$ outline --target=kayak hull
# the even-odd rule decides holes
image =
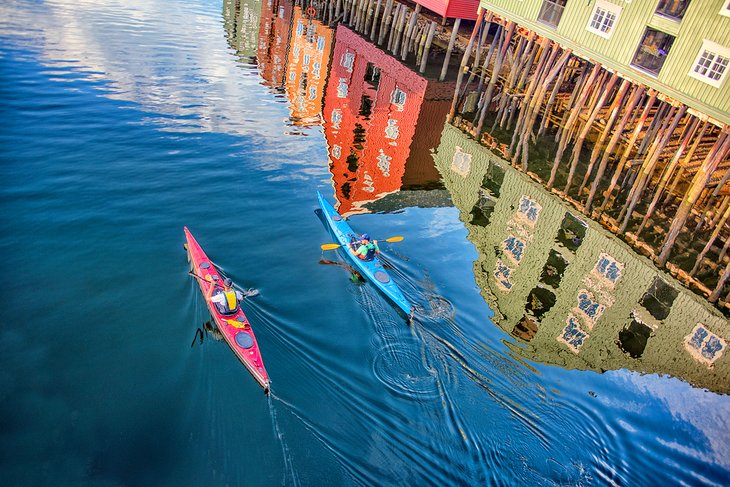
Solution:
[[[268,394],[270,387],[270,380],[264,365],[256,338],[247,318],[240,307],[234,315],[222,315],[212,302],[206,301],[207,307],[218,329],[233,352],[264,390]],[[185,227],[186,244],[191,271],[199,285],[201,291],[205,297],[211,287],[222,282],[223,278],[204,252],[189,230]],[[211,276],[213,283],[207,282],[207,276]]]
[[[414,309],[404,296],[397,284],[393,281],[377,256],[373,260],[365,261],[355,256],[349,249],[350,237],[355,234],[347,222],[321,194],[317,192],[320,206],[327,224],[337,240],[342,245],[343,251],[354,264],[357,270],[382,292],[401,310],[410,317]]]

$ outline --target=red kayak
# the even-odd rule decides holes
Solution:
[[[207,306],[219,330],[232,350],[257,381],[264,389],[265,394],[269,394],[270,384],[270,379],[265,369],[257,341],[247,318],[239,306],[234,314],[226,315],[220,313],[212,301],[208,301]],[[184,230],[187,242],[186,248],[188,253],[188,259],[191,265],[191,273],[196,279],[204,296],[207,296],[211,286],[222,288],[223,278],[208,258],[190,232],[186,226]],[[212,281],[208,281],[208,275]]]

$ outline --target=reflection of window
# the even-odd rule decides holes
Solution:
[[[598,0],[588,25],[587,29],[605,38],[609,38],[613,32],[614,26],[621,11],[621,8],[615,5],[602,0]]]
[[[705,363],[707,366],[712,366],[716,360],[720,358],[727,347],[727,342],[722,338],[709,331],[703,323],[698,323],[689,335],[685,339],[684,343],[686,348],[695,359]]]
[[[594,268],[593,272],[598,275],[599,275],[608,280],[611,284],[615,284],[621,276],[624,266],[607,254],[604,253],[600,254],[599,259]]]
[[[315,100],[317,97],[317,89],[316,84],[315,86],[311,86],[309,89],[309,99],[311,100]]]
[[[345,78],[339,78],[339,81],[337,89],[337,97],[340,98],[346,98],[348,94],[348,90],[347,79]]]
[[[730,17],[730,0],[726,0],[726,2],[725,3],[721,9],[720,14],[726,16]]]
[[[320,63],[316,62],[314,62],[312,68],[312,75],[315,76],[319,76],[321,67]]]
[[[317,47],[316,45],[317,50],[322,51],[324,50],[325,44],[325,37],[323,36],[318,36],[317,41]]]
[[[390,102],[398,107],[401,112],[404,107],[406,100],[407,96],[405,92],[396,87],[391,94]]]
[[[562,14],[568,0],[543,0],[542,6],[538,15],[538,20],[553,27],[557,27],[560,21]]]
[[[296,31],[296,35],[299,36],[300,36],[303,34],[304,30],[304,23],[301,21],[299,21],[297,25]]]
[[[338,145],[334,145],[332,148],[332,154],[335,159],[339,159],[341,156],[341,147]]]
[[[682,18],[691,0],[660,0],[656,10],[656,13],[670,18],[678,20]]]
[[[380,69],[376,67],[373,63],[367,63],[365,77],[366,82],[370,84],[373,89],[377,89],[379,85],[380,75]]]
[[[567,324],[560,335],[556,338],[560,341],[568,345],[573,352],[578,353],[585,342],[589,337],[588,333],[581,329],[578,319],[572,315],[568,315]]]
[[[715,87],[719,87],[721,84],[730,62],[730,49],[726,48],[708,40],[705,39],[692,68],[688,75],[705,82]]]
[[[333,128],[338,129],[340,128],[340,126],[342,119],[342,113],[340,109],[335,109],[332,111],[331,120]]]
[[[310,62],[310,58],[311,59],[309,54],[304,54],[303,59],[303,64],[306,66],[308,66]]]
[[[633,59],[631,64],[642,69],[653,75],[658,75],[674,41],[674,37],[666,33],[649,28],[647,28]]]
[[[461,148],[457,146],[452,159],[451,168],[453,171],[462,176],[465,177],[469,174],[471,165],[472,158],[471,154],[464,152]]]
[[[353,66],[354,62],[354,57],[355,59],[354,53],[346,52],[342,57],[340,62],[341,66],[348,70],[348,71],[352,71]]]
[[[396,140],[399,135],[399,129],[397,124],[397,120],[394,119],[390,119],[387,121],[387,125],[385,129],[385,137],[389,139]]]

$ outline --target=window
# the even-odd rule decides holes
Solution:
[[[355,58],[355,54],[354,53],[346,52],[341,58],[340,65],[346,69],[351,72],[353,68]]]
[[[726,16],[730,17],[730,0],[726,0],[726,2],[725,3],[721,9],[720,14]]]
[[[562,14],[568,0],[544,0],[537,18],[539,21],[553,27],[557,27],[560,21]]]
[[[400,112],[403,110],[406,100],[407,96],[405,92],[396,87],[392,92],[390,100],[391,104],[396,105]]]
[[[691,70],[688,74],[692,77],[707,83],[715,87],[720,87],[730,62],[730,49],[705,39]]]
[[[631,64],[653,75],[658,75],[664,63],[674,41],[674,37],[666,33],[651,28],[647,28],[633,59]]]
[[[596,5],[588,25],[586,29],[605,38],[610,38],[613,32],[615,24],[622,9],[615,5],[601,0],[597,0]]]
[[[658,14],[672,19],[681,20],[691,0],[660,0],[656,12]]]

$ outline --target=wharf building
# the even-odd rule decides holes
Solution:
[[[595,219],[699,294],[726,310],[730,309],[730,221],[730,81],[730,2],[726,0],[587,0],[484,0],[463,56],[448,120],[572,205],[585,216]]]

